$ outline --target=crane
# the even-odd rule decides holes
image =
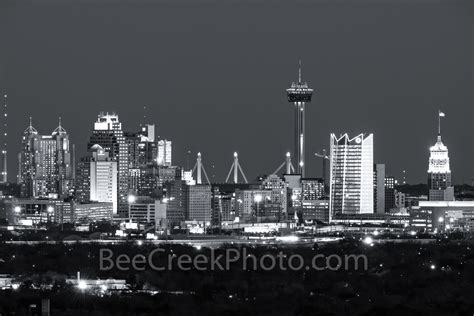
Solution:
[[[327,154],[326,156],[326,151],[324,148],[322,151],[322,154],[318,153],[314,153],[315,156],[321,158],[322,158],[322,176],[324,185],[326,186],[326,160],[329,160],[330,158]]]

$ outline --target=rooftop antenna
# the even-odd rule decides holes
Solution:
[[[4,103],[3,110],[4,108],[4,113],[3,118],[4,116],[4,122],[3,126],[4,130],[3,135],[3,149],[2,147],[3,162],[2,181],[3,183],[7,183],[8,179],[7,178],[7,141],[8,115],[7,94],[4,94]]]
[[[301,80],[301,76],[302,68],[301,59],[299,59],[299,74],[298,81],[299,83],[303,82]]]

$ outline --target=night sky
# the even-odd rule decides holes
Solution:
[[[329,134],[374,132],[374,161],[386,164],[388,173],[397,177],[406,169],[409,183],[426,182],[428,148],[436,142],[438,107],[447,114],[442,126],[443,141],[449,147],[454,183],[468,182],[473,175],[474,63],[474,2],[450,0],[319,0],[314,1],[148,0],[0,0],[0,90],[9,95],[9,178],[12,182],[17,171],[16,155],[20,149],[21,134],[28,124],[29,115],[40,133],[51,133],[56,126],[59,115],[77,147],[77,158],[84,154],[93,123],[100,111],[116,111],[126,131],[136,131],[143,120],[145,105],[147,121],[157,123],[158,134],[173,141],[174,164],[186,165],[186,152],[191,149],[193,165],[197,151],[201,151],[208,174],[215,174],[215,181],[223,181],[232,162],[233,152],[238,150],[241,164],[249,179],[274,170],[284,159],[285,152],[292,149],[293,107],[287,102],[285,89],[297,78],[298,58],[303,59],[303,77],[315,91],[312,102],[307,108],[307,148],[308,176],[320,176],[321,161],[311,156],[312,152],[329,149]]]

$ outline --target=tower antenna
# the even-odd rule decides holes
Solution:
[[[7,139],[8,133],[7,135],[8,123],[8,111],[7,98],[7,94],[4,94],[4,107],[3,105],[4,112],[3,116],[4,120],[3,129],[4,127],[3,136],[3,149],[2,147],[3,163],[2,180],[3,184],[8,182],[7,171]]]
[[[301,59],[299,59],[299,73],[298,82],[301,83],[301,79],[302,75],[301,76],[302,70],[302,66]]]

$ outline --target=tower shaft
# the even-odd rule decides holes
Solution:
[[[305,102],[294,102],[295,106],[295,120],[294,143],[295,147],[294,152],[294,156],[296,159],[297,164],[296,173],[301,174],[304,178],[305,174],[305,114]]]
[[[298,82],[293,82],[290,88],[286,90],[287,92],[288,101],[294,104],[294,130],[294,156],[296,160],[296,173],[305,177],[305,106],[306,102],[311,102],[313,91],[306,82],[303,82],[301,76],[301,60],[299,63]]]

